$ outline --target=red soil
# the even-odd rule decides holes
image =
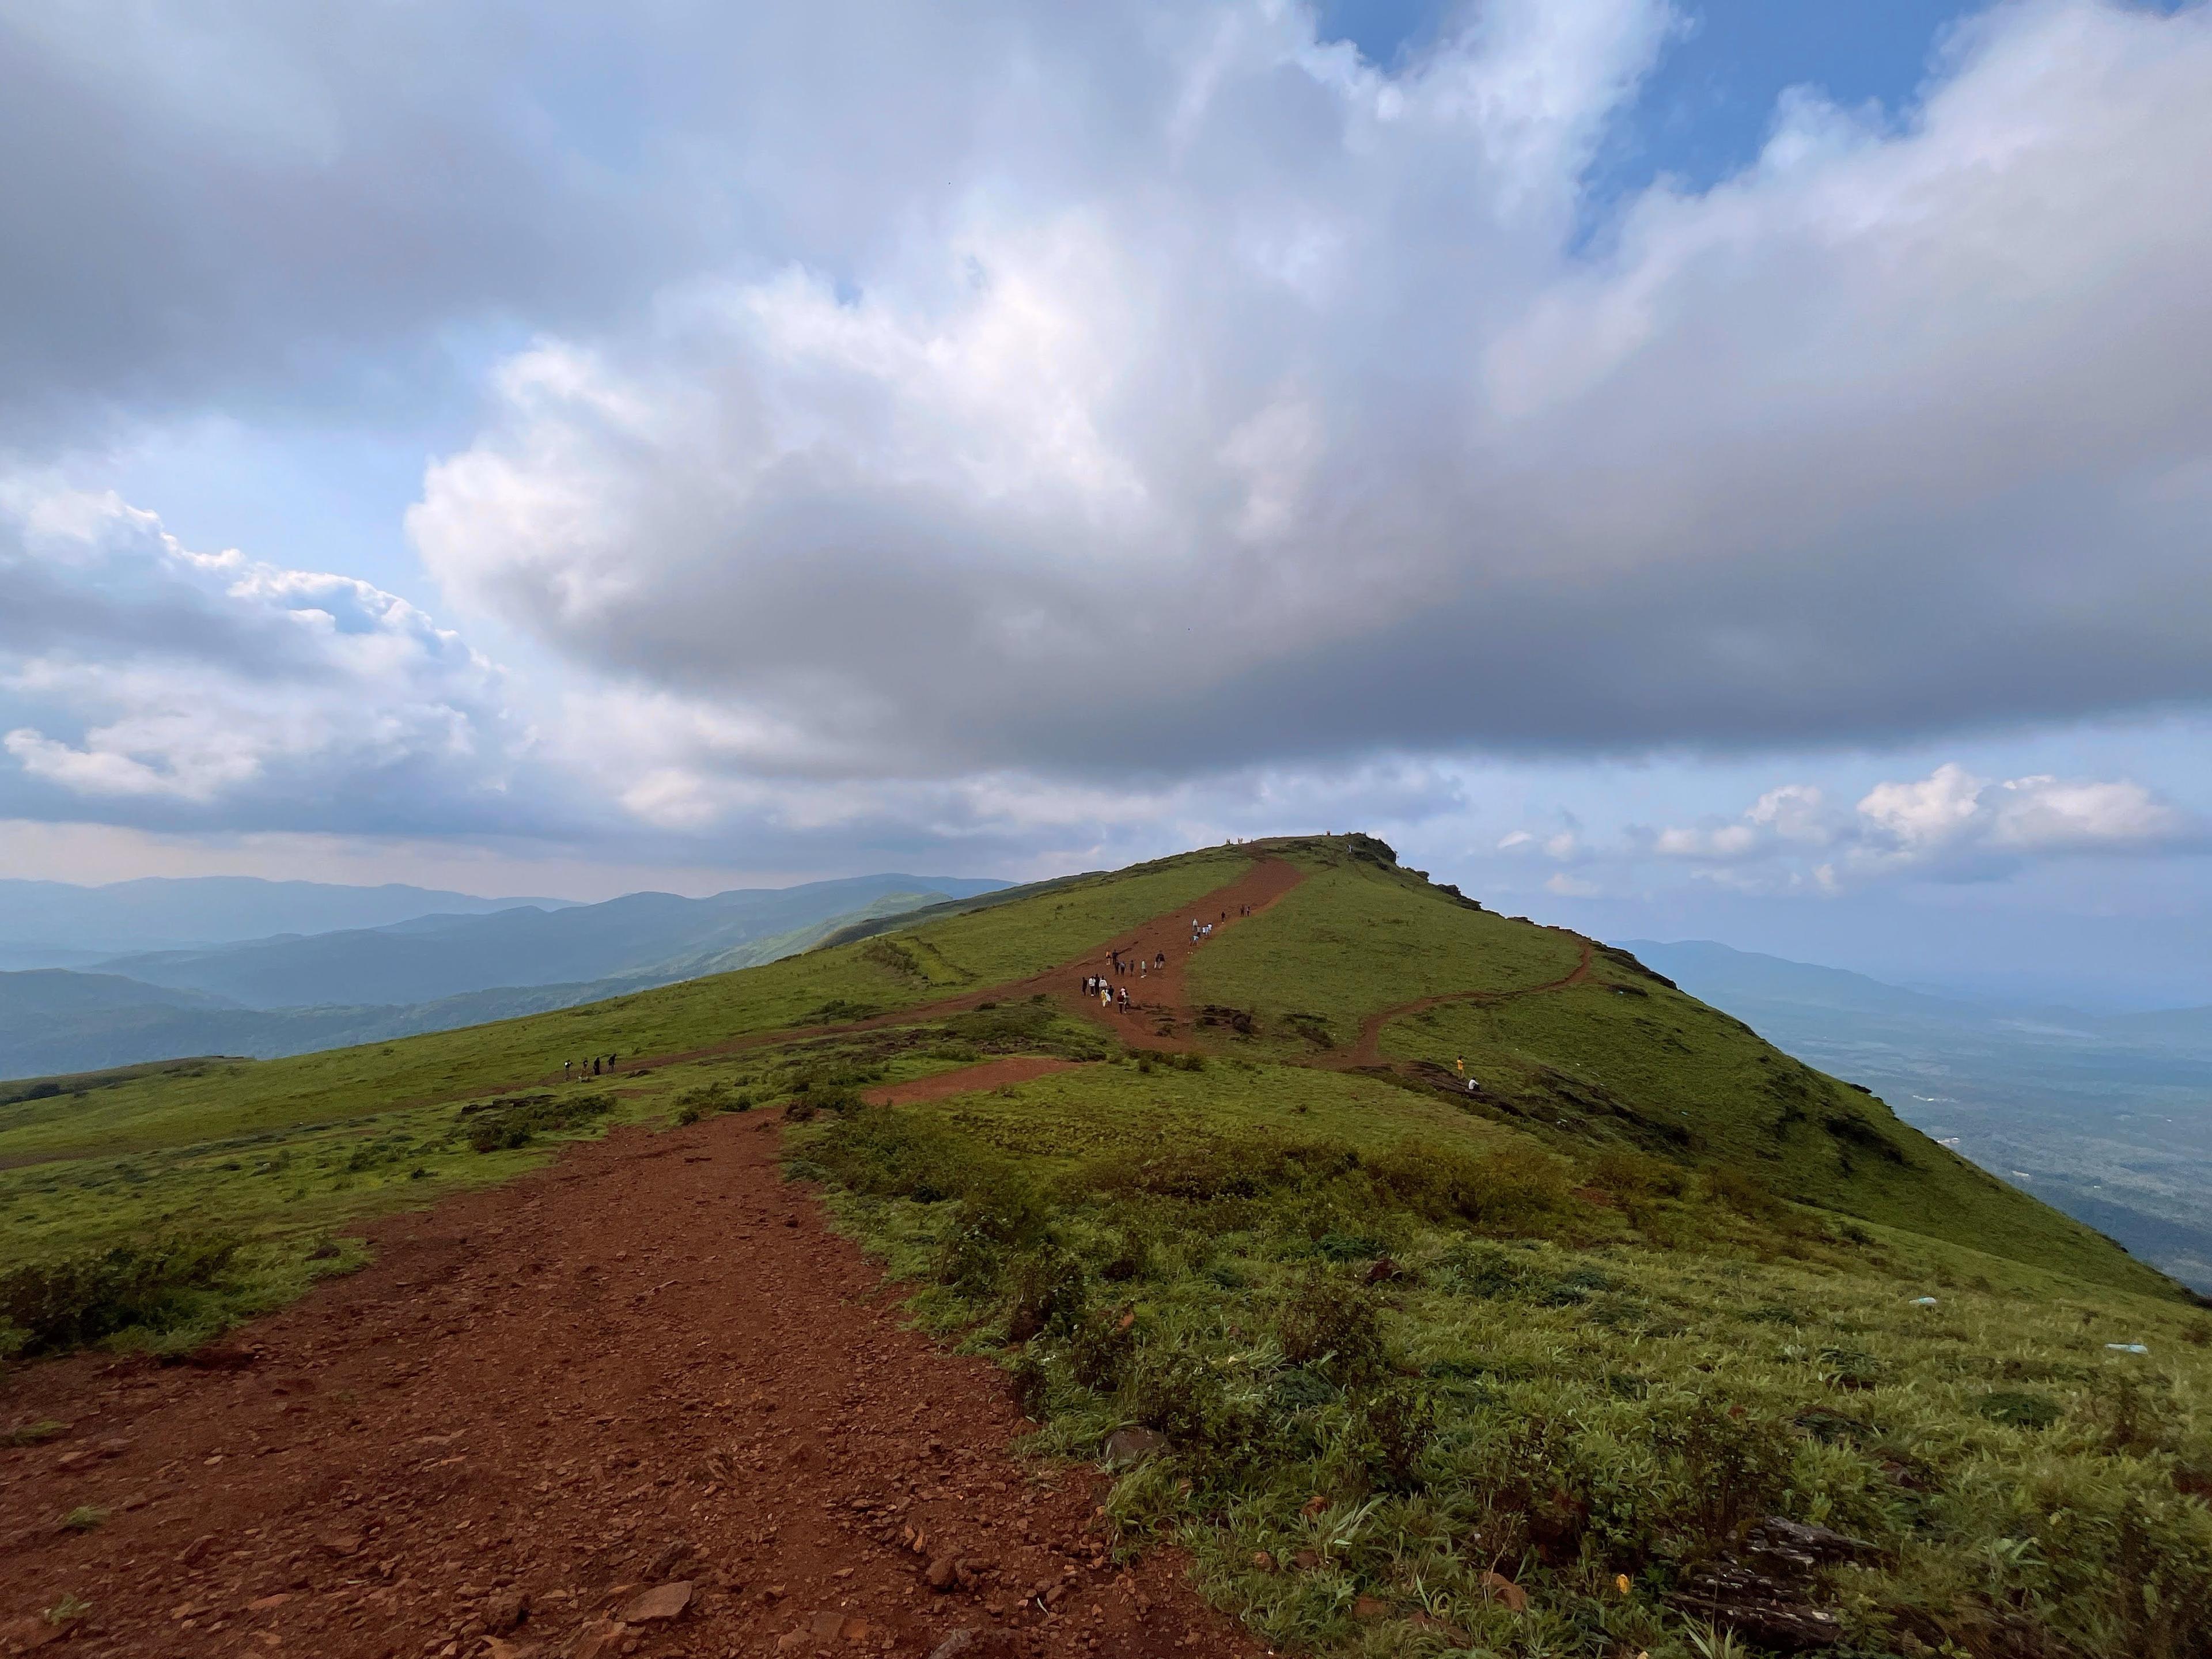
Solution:
[[[1071,1010],[1102,1022],[1130,1047],[1158,1050],[1193,1048],[1194,1016],[1187,1003],[1185,975],[1189,959],[1212,939],[1192,943],[1192,921],[1212,924],[1215,938],[1267,909],[1304,879],[1306,872],[1282,859],[1262,856],[1239,880],[1164,916],[1154,918],[1108,943],[1090,957],[1055,969],[1019,988],[1048,990]],[[1129,1015],[1112,1012],[1097,998],[1082,994],[1082,979],[1105,973],[1115,985],[1129,988],[1134,1004]],[[1113,973],[1110,959],[1117,951],[1127,965],[1125,972]],[[1164,966],[1149,966],[1164,954]],[[1140,975],[1137,963],[1148,964]]]
[[[994,1364],[948,1353],[903,1325],[877,1273],[777,1171],[774,1117],[726,1115],[663,1135],[621,1129],[534,1176],[372,1227],[376,1263],[233,1335],[211,1369],[82,1357],[24,1370],[9,1387],[9,1420],[64,1419],[70,1429],[45,1445],[0,1451],[0,1649],[40,1642],[54,1629],[34,1618],[69,1593],[90,1604],[65,1640],[85,1655],[514,1655],[927,1654],[956,1629],[984,1634],[969,1655],[1255,1653],[1258,1648],[1200,1603],[1168,1553],[1126,1571],[1101,1564],[1091,1473],[1039,1470],[1009,1452],[1024,1423]],[[673,1620],[647,1620],[641,1589],[687,1583],[690,1604]],[[96,1530],[67,1530],[62,1517],[82,1504],[108,1512]]]
[[[945,1097],[951,1095],[1022,1083],[1043,1075],[1072,1068],[1077,1062],[1046,1057],[1018,1056],[999,1059],[866,1091],[866,1099],[873,1105],[897,1105]]]
[[[902,1324],[881,1277],[777,1171],[775,1116],[722,1116],[659,1136],[622,1128],[530,1177],[369,1227],[377,1261],[239,1333],[198,1365],[76,1357],[14,1376],[0,1413],[12,1425],[57,1419],[69,1427],[49,1443],[0,1450],[0,1653],[65,1641],[85,1654],[380,1656],[380,1659],[602,1659],[605,1655],[929,1654],[954,1631],[978,1632],[969,1656],[1258,1652],[1257,1644],[1201,1606],[1167,1552],[1125,1571],[1103,1564],[1090,1471],[1042,1472],[1011,1454],[1024,1424],[995,1365],[949,1354]],[[1125,1016],[1080,994],[1081,977],[1109,969],[1109,950],[1021,982],[846,1025],[746,1037],[702,1054],[906,1022],[1042,993],[1146,1048],[1194,1046],[1183,980],[1194,917],[1223,933],[1268,908],[1304,878],[1296,866],[1260,856],[1240,880],[1112,942],[1129,961],[1168,959],[1130,984],[1139,1006]],[[920,1100],[1039,1076],[1067,1062],[1012,1057],[876,1091],[881,1101]],[[1386,1021],[1467,994],[1423,1000],[1368,1020],[1355,1047],[1319,1064],[1373,1064]],[[62,1627],[38,1617],[68,1595],[89,1609]],[[106,1513],[88,1531],[62,1524],[81,1505]]]

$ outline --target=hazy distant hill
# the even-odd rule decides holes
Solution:
[[[398,884],[369,887],[247,878],[211,877],[181,878],[151,878],[95,886],[48,881],[0,879],[0,968],[72,967],[123,952],[223,944],[286,933],[314,933],[349,928],[375,928],[430,914],[481,915],[520,906],[558,909],[569,901],[549,898],[489,898]]]
[[[993,890],[1004,883],[885,873],[780,889],[739,890],[695,900],[663,893],[637,893],[598,904],[556,909],[514,908],[490,915],[423,916],[382,928],[258,940],[203,951],[119,957],[100,964],[103,970],[168,988],[211,993],[252,1008],[413,1004],[495,988],[564,984],[647,975],[660,981],[750,964],[757,943],[901,896],[910,901],[895,908]]]
[[[1626,947],[1693,994],[1742,1018],[1771,1041],[1829,1072],[1871,1086],[1915,1126],[2098,1229],[2198,1289],[2212,1291],[2212,1009],[2100,1016],[2068,1009],[1947,1000],[1881,983],[1856,974],[1733,950],[1716,943],[1626,941]]]
[[[297,1006],[258,1006],[220,992],[105,974],[51,969],[0,974],[0,1077],[22,1078],[85,1071],[196,1054],[272,1058],[514,1018],[597,1001],[690,977],[763,963],[809,947],[832,932],[945,901],[948,886],[969,896],[1001,884],[944,878],[880,876],[691,900],[648,894],[588,908],[599,920],[563,928],[560,920],[582,911],[517,910],[485,917],[421,917],[392,929],[269,941],[221,951],[140,958],[171,973],[302,997]]]

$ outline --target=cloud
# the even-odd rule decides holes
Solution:
[[[1858,803],[1856,811],[1869,827],[1874,857],[1912,863],[1943,859],[1965,850],[2001,856],[2048,853],[2167,850],[2193,831],[2188,817],[2134,781],[2063,781],[2051,775],[2033,775],[1993,783],[1948,763],[1917,782],[1879,784]]]
[[[0,741],[0,800],[12,816],[104,816],[155,825],[248,823],[375,828],[489,826],[507,816],[507,787],[530,735],[507,708],[500,671],[409,603],[350,578],[258,564],[234,551],[199,555],[164,532],[157,518],[111,496],[32,489],[20,483],[0,490],[0,578],[10,601],[0,612],[0,688],[9,720]]]
[[[1708,879],[1747,890],[1838,890],[1847,883],[1908,875],[1946,879],[1977,879],[2006,873],[2032,856],[2166,854],[2203,843],[2206,826],[2134,781],[2064,780],[2044,774],[1994,781],[1948,762],[1919,780],[1881,782],[1867,791],[1849,812],[1831,806],[1814,785],[1791,785],[1767,793],[1738,819],[1633,832],[1630,854],[1706,864]]]
[[[2001,7],[1960,31],[1918,110],[1894,123],[1793,95],[1756,166],[1701,194],[1656,185],[1583,245],[1581,175],[1669,26],[1658,3],[1494,0],[1394,76],[1316,41],[1309,13],[1219,5],[1146,29],[1113,9],[975,27],[925,60],[988,144],[871,178],[865,220],[823,204],[787,258],[670,283],[634,325],[542,339],[505,362],[485,429],[431,467],[409,528],[427,565],[459,599],[523,627],[576,665],[716,710],[711,767],[732,780],[1194,775],[1227,764],[1307,765],[1374,752],[1707,750],[1852,742],[2200,702],[2212,692],[2212,592],[2202,580],[2201,524],[2212,500],[2212,407],[2187,342],[2212,349],[2212,13],[2058,0]],[[808,125],[839,152],[872,80],[820,64]],[[747,182],[779,202],[798,175],[771,158]],[[763,156],[804,148],[763,117]]]
[[[915,842],[1087,857],[1156,823],[1197,836],[1265,812],[1318,827],[1457,811],[1451,763],[1476,756],[1758,755],[2186,705],[2212,696],[2212,613],[2200,532],[2212,502],[2212,8],[2022,0],[1956,30],[1911,110],[1848,111],[1792,94],[1758,162],[1714,186],[1593,203],[1584,180],[1679,21],[1662,0],[1468,0],[1425,47],[1386,73],[1290,4],[796,6],[519,9],[0,4],[0,146],[39,162],[0,174],[0,450],[68,452],[120,425],[208,413],[440,430],[407,532],[472,637],[525,638],[549,735],[533,743],[517,691],[452,633],[370,584],[193,556],[118,507],[44,491],[0,553],[0,811],[280,827],[510,828],[656,848],[718,841],[775,860]],[[1858,810],[1804,786],[1629,848],[1736,878],[1835,883],[2174,840],[2157,798],[2032,775]],[[1506,848],[1577,871],[1624,854],[1557,825]]]

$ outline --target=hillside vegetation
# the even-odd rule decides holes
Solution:
[[[1004,1357],[1051,1453],[1109,1461],[1121,1474],[1109,1506],[1130,1547],[1164,1534],[1189,1547],[1206,1589],[1280,1649],[1673,1656],[1814,1647],[1858,1654],[2056,1656],[2212,1652],[2212,1322],[2179,1286],[1919,1135],[1867,1093],[1807,1068],[1616,951],[1480,909],[1355,836],[1221,848],[969,905],[762,968],[500,1025],[255,1066],[214,1065],[0,1106],[0,1308],[20,1341],[179,1340],[349,1259],[319,1242],[350,1218],[511,1173],[610,1123],[781,1108],[794,1173],[825,1182],[842,1223],[922,1290],[917,1309],[951,1336]],[[1079,979],[1138,940],[1175,958],[1127,1016],[1079,1000]],[[115,1287],[106,1314],[32,1333],[19,1310],[108,1259]],[[1079,1062],[1015,1085],[962,1091],[963,1068],[1006,1054]],[[619,1054],[617,1073],[559,1083],[562,1059]],[[1202,901],[1217,936],[1182,949]],[[231,1257],[190,1247],[214,1230]]]

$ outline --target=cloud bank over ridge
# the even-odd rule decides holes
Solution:
[[[1639,858],[1741,878],[1761,859],[1947,878],[2091,849],[2186,850],[2195,819],[2124,767],[1948,759],[1988,735],[2201,711],[2212,697],[2212,8],[2040,0],[1998,4],[1947,35],[1909,108],[1848,108],[1793,90],[1755,162],[1705,190],[1659,182],[1601,201],[1591,173],[1685,19],[1660,0],[1474,0],[1386,71],[1281,1],[1058,9],[987,3],[936,17],[870,0],[805,7],[360,9],[0,4],[0,143],[43,165],[0,172],[0,571],[15,619],[0,635],[0,815],[228,830],[550,837],[638,850],[740,840],[764,858],[957,843],[1012,868],[1256,822],[1453,821],[1473,811],[1482,768],[1658,758],[1815,776],[1803,755],[1941,750],[1893,800],[1846,784],[1650,835]],[[184,549],[150,514],[52,482],[116,435],[199,418],[440,433],[405,526],[424,592]],[[1530,832],[1566,897],[1602,835]]]
[[[410,526],[428,565],[454,591],[606,674],[710,710],[704,736],[660,766],[770,776],[945,776],[1017,766],[1109,774],[1206,770],[1231,755],[1298,763],[1372,750],[1638,751],[1861,742],[2201,702],[2212,687],[2212,614],[2200,529],[2212,501],[2212,388],[2192,366],[2211,345],[2212,15],[2055,3],[2001,9],[1960,34],[1917,118],[1901,127],[1793,96],[1757,167],[1700,196],[1655,186],[1585,248],[1577,180],[1666,26],[1656,5],[1543,6],[1498,3],[1395,78],[1315,41],[1304,13],[1223,9],[1177,31],[1116,34],[1075,107],[1038,99],[1054,47],[1097,46],[1097,20],[1060,41],[1029,33],[945,68],[973,96],[988,151],[915,163],[895,231],[824,225],[819,260],[673,287],[635,330],[539,343],[503,364],[489,429],[433,467]]]

